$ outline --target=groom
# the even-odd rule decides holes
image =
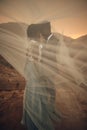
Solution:
[[[57,45],[59,40],[58,41],[58,37],[57,39],[56,37],[51,31],[51,26],[50,22],[41,22],[43,23],[33,24],[29,25],[27,30],[27,34],[30,38],[34,38],[35,39],[43,37],[43,38],[45,41],[46,42],[50,44]]]
[[[55,54],[54,55],[53,59],[56,63],[57,62],[56,59],[56,46],[59,45],[59,41],[57,37],[56,39],[56,37],[51,31],[51,26],[50,22],[46,21],[48,22],[46,22],[35,24],[31,24],[29,27],[28,25],[27,34],[29,38],[34,40],[37,41],[44,43],[46,46],[43,50],[42,55],[42,60],[41,60],[44,64],[43,57],[45,56],[45,52],[43,55],[44,49],[48,52],[51,53]],[[51,84],[53,84],[52,89],[50,86],[49,89],[50,90],[48,90],[51,96],[53,94],[52,98],[53,96],[54,100],[53,98],[53,105],[55,101],[56,91],[55,93],[54,83],[53,83],[54,81],[53,82],[48,78],[50,77],[46,77],[42,76],[39,78],[45,82],[47,82],[48,86]],[[49,56],[49,59],[52,60],[52,58],[53,57]],[[53,46],[54,48],[54,49],[52,48]]]

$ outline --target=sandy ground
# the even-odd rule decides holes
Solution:
[[[22,117],[23,101],[23,97],[25,82],[24,78],[21,76],[10,66],[9,65],[5,60],[4,62],[4,59],[0,57],[0,130],[24,130],[24,128],[21,124],[20,122]]]
[[[0,130],[24,130],[24,129],[20,123],[22,116],[22,106],[23,94],[23,90],[15,90],[13,91],[4,91],[0,92]]]
[[[22,117],[23,103],[23,97],[25,82],[24,78],[19,75],[15,70],[9,67],[3,66],[5,65],[0,64],[0,130],[25,130],[27,129],[23,126],[22,126],[20,122]],[[86,86],[79,86],[81,87],[81,91],[78,91],[78,88],[74,88],[70,86],[71,87],[60,87],[57,92],[56,104],[57,108],[61,111],[62,115],[63,115],[62,120],[60,124],[55,123],[55,126],[56,130],[87,130],[87,91]]]

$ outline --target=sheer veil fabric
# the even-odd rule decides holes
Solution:
[[[52,124],[52,120],[54,120],[58,121],[61,119],[61,115],[56,106],[55,100],[58,95],[55,94],[60,87],[68,86],[72,88],[72,87],[79,90],[77,91],[80,92],[85,95],[86,91],[82,88],[79,86],[82,84],[87,85],[87,80],[86,73],[83,71],[86,71],[87,67],[87,62],[83,59],[86,59],[86,47],[83,45],[79,51],[77,47],[75,49],[73,45],[69,46],[65,43],[62,36],[56,33],[52,34],[57,38],[55,39],[58,39],[56,43],[49,44],[50,40],[46,44],[42,43],[38,43],[37,41],[32,41],[29,39],[25,39],[18,37],[10,35],[4,30],[0,33],[1,37],[0,38],[1,39],[0,50],[1,55],[21,74],[25,77],[26,81],[26,86],[29,86],[25,88],[24,103],[24,110],[26,110],[30,116],[32,120],[39,129],[44,130],[44,128],[48,130],[54,129],[53,125]],[[7,42],[7,39],[10,40],[10,42]],[[22,124],[24,119],[24,117],[23,116]],[[6,36],[6,39],[2,38]],[[2,33],[5,32],[4,34]]]
[[[58,8],[58,7],[62,7],[62,3],[60,1],[60,6],[58,5],[57,0],[52,1],[48,0],[41,1],[39,0],[19,0],[17,3],[17,0],[13,1],[9,0],[7,1],[1,2],[1,8],[0,15],[2,15],[12,21],[14,21],[18,23],[21,29],[21,30],[25,33],[21,36],[13,31],[8,30],[10,29],[2,28],[0,26],[0,55],[2,55],[26,80],[26,86],[30,86],[25,88],[24,107],[29,114],[31,118],[36,125],[40,130],[53,130],[54,128],[52,124],[51,119],[54,120],[59,121],[61,115],[57,109],[55,102],[56,98],[58,95],[55,94],[60,87],[66,87],[77,88],[78,92],[82,92],[82,95],[86,95],[85,89],[81,87],[80,88],[81,84],[87,86],[87,45],[83,43],[78,43],[78,40],[75,44],[73,41],[69,43],[66,42],[63,35],[58,33],[53,33],[53,37],[55,37],[52,41],[50,37],[47,43],[39,42],[30,40],[27,36],[26,32],[27,26],[27,24],[36,23],[46,20],[51,22],[56,19],[72,15],[73,14],[74,15],[76,10],[78,13],[76,6],[74,5],[78,5],[78,2],[74,3],[68,1],[69,7],[67,10],[67,4],[64,9],[60,9],[60,14]],[[26,26],[21,22],[27,23]],[[69,9],[72,8],[71,12],[70,13]],[[29,99],[29,103],[28,103],[26,99]],[[78,6],[79,10],[81,6]],[[66,12],[65,14],[63,13]]]

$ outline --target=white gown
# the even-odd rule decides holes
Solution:
[[[52,119],[58,121],[60,121],[61,118],[60,113],[56,113],[55,110],[55,98],[56,94],[55,87],[51,80],[44,74],[44,71],[40,63],[40,60],[37,62],[35,62],[31,57],[30,59],[28,58],[25,68],[25,73],[27,78],[25,90],[24,105],[24,111],[26,111],[29,116],[38,129],[43,130],[54,130],[54,125],[53,127]],[[26,118],[24,117],[22,118],[24,118],[23,120]],[[41,58],[40,56],[38,57]],[[25,117],[25,114],[24,115]]]

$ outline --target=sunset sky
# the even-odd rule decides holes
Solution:
[[[34,23],[35,23],[43,21],[51,21],[52,29],[52,31],[57,32],[59,32],[71,37],[76,38],[82,35],[83,35],[87,34],[87,0],[0,0],[0,23],[8,22],[12,21],[15,22],[24,22],[29,24]]]

